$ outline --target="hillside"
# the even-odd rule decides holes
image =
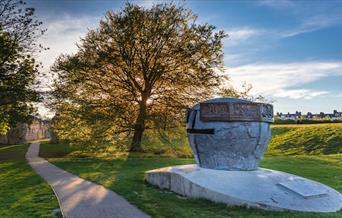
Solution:
[[[289,155],[312,154],[335,154],[342,153],[342,124],[310,124],[306,125],[272,125],[272,139],[267,150],[267,154],[284,154]]]

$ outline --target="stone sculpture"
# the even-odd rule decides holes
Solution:
[[[188,110],[186,118],[188,138],[197,164],[168,167],[149,171],[145,175],[147,182],[160,188],[167,189],[182,195],[194,198],[202,198],[231,205],[245,206],[271,210],[289,210],[311,212],[333,212],[342,209],[342,195],[335,190],[320,183],[287,173],[257,167],[268,144],[271,134],[270,124],[273,120],[273,105],[257,103],[239,99],[227,98],[218,98],[199,103]]]
[[[187,111],[187,129],[189,142],[194,154],[196,162],[200,167],[212,169],[231,170],[253,170],[257,169],[259,163],[268,144],[271,134],[270,122],[273,122],[273,106],[269,104],[258,103],[237,99],[227,98],[223,99],[219,98],[210,100],[196,105]]]

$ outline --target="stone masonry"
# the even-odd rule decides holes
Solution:
[[[15,128],[10,129],[8,133],[5,135],[0,135],[0,144],[9,144],[24,143],[30,141],[39,139],[48,138],[50,137],[50,131],[49,129],[50,125],[48,121],[45,121],[35,117],[33,117],[32,120],[31,124],[23,123],[25,124],[20,124]]]

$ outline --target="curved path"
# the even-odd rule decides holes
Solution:
[[[144,218],[149,217],[148,215],[138,209],[116,193],[101,186],[76,176],[61,169],[50,163],[46,160],[39,157],[39,143],[32,143],[29,148],[26,154],[26,158],[33,169],[42,177],[46,180],[53,189],[58,199],[63,217],[68,218],[105,218],[109,217],[124,218]]]

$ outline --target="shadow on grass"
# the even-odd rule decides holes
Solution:
[[[194,163],[193,159],[167,158],[139,158],[139,155],[132,153],[127,158],[115,159],[91,158],[54,158],[48,159],[53,163],[69,172],[88,180],[104,186],[116,192],[141,209],[153,217],[257,217],[300,217],[304,218],[309,217],[315,218],[322,217],[328,217],[335,218],[342,217],[342,211],[335,213],[311,213],[289,212],[276,212],[253,209],[249,209],[242,207],[230,207],[224,204],[214,203],[206,200],[196,199],[190,199],[165,190],[161,190],[146,183],[144,179],[144,172],[149,170],[168,166]],[[342,165],[330,165],[328,160],[311,159],[310,157],[305,158],[287,157],[269,157],[263,161],[262,166],[273,169],[292,173],[319,181],[331,186],[341,191],[342,189]]]
[[[28,145],[26,144],[20,144],[16,145],[0,145],[0,161],[13,160],[25,160],[25,155]]]

